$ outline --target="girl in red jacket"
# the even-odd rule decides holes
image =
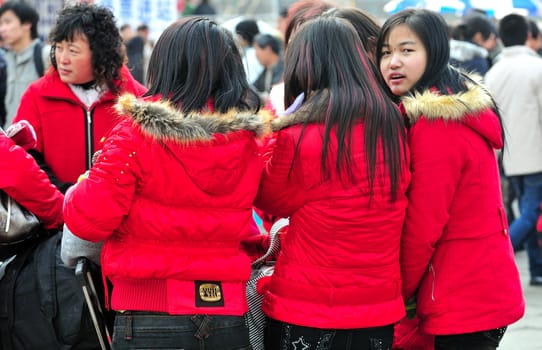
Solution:
[[[45,172],[41,170],[33,158],[28,154],[24,148],[19,146],[0,128],[0,189],[10,196],[21,205],[37,216],[42,223],[44,228],[49,230],[58,229],[61,227],[63,221],[62,214],[62,208],[64,197],[50,182]],[[21,244],[16,246],[0,246],[0,261],[16,253],[21,249],[25,249],[25,244]]]
[[[276,140],[272,156],[264,173],[257,199],[257,206],[274,215],[290,218],[290,225],[263,301],[263,310],[270,319],[265,339],[266,349],[390,349],[393,336],[393,325],[405,315],[400,289],[399,242],[407,204],[405,192],[409,182],[409,176],[404,124],[398,110],[371,73],[371,63],[353,26],[345,19],[326,16],[306,21],[291,38],[285,56],[285,104],[290,105],[302,92],[306,98],[297,111],[275,120]]]
[[[113,336],[113,349],[162,349],[166,348],[203,349],[249,349],[248,331],[243,315],[248,311],[244,288],[251,272],[250,260],[240,243],[250,235],[253,202],[256,195],[263,167],[256,138],[265,134],[269,125],[265,116],[256,113],[258,97],[248,86],[240,55],[231,34],[208,19],[201,17],[190,17],[175,23],[166,29],[158,40],[151,57],[148,74],[149,92],[143,100],[129,95],[120,98],[117,108],[124,117],[112,131],[87,177],[67,192],[64,210],[66,224],[73,233],[83,239],[96,242],[104,240],[101,257],[102,270],[112,283],[111,307],[117,311]]]
[[[401,269],[403,281],[402,289],[405,300],[416,298],[421,332],[435,336],[435,349],[496,349],[507,326],[523,316],[524,304],[519,276],[515,263],[502,201],[495,150],[503,147],[503,130],[493,99],[479,82],[449,66],[449,46],[446,23],[439,14],[425,10],[406,10],[389,18],[383,26],[377,45],[377,59],[382,74],[391,91],[400,98],[402,110],[409,123],[408,142],[411,154],[412,181],[408,193],[409,203],[401,244]]]

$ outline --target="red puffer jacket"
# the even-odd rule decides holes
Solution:
[[[202,314],[243,315],[247,310],[245,285],[250,275],[250,261],[240,242],[250,235],[253,201],[256,195],[263,167],[263,162],[255,138],[268,130],[267,118],[247,112],[231,112],[227,114],[183,114],[161,102],[138,101],[132,96],[125,96],[118,101],[122,113],[130,116],[113,129],[88,177],[67,192],[64,210],[66,223],[74,234],[84,239],[94,241],[105,240],[101,256],[103,273],[113,282],[112,308],[116,310],[140,310],[178,314]]]
[[[401,265],[403,280],[403,295],[406,300],[417,294],[417,313],[420,317],[422,332],[437,335],[469,333],[504,327],[518,320],[524,313],[524,303],[519,276],[510,240],[500,189],[500,180],[495,151],[503,146],[502,131],[498,118],[493,111],[493,101],[481,85],[471,85],[468,91],[461,94],[443,96],[428,91],[421,95],[403,98],[403,108],[412,125],[409,131],[409,143],[411,154],[412,181],[409,190],[409,203],[401,247]]]
[[[364,127],[362,123],[356,124],[352,132],[352,144],[353,174],[358,184],[343,184],[336,173],[331,174],[330,180],[322,181],[320,164],[324,125],[316,121],[315,113],[303,105],[297,112],[277,120],[278,132],[272,156],[264,173],[255,206],[278,217],[290,217],[290,225],[282,246],[273,275],[270,279],[267,291],[264,295],[263,310],[271,318],[296,325],[328,329],[354,329],[389,325],[400,320],[405,314],[402,296],[399,257],[400,237],[406,211],[407,200],[405,195],[409,180],[408,159],[402,159],[403,165],[396,201],[391,202],[390,184],[380,150],[377,156],[373,196],[370,200],[365,158]],[[329,164],[335,164],[336,139],[333,133]],[[309,122],[298,145],[305,120]],[[306,106],[313,104],[309,99]]]
[[[62,209],[64,197],[50,182],[45,172],[42,171],[31,156],[22,148],[18,146],[0,129],[0,188],[19,203],[37,216],[43,223],[47,229],[59,228],[62,224]]]

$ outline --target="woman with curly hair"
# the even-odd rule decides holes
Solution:
[[[121,38],[112,12],[104,7],[87,4],[79,4],[61,9],[49,38],[52,42],[51,55],[52,66],[43,77],[31,84],[23,95],[14,121],[28,120],[37,133],[37,145],[35,150],[31,151],[48,173],[53,183],[63,192],[76,181],[78,176],[90,168],[92,156],[101,146],[100,141],[118,121],[113,109],[113,105],[118,95],[127,91],[138,96],[145,92],[145,88],[137,82],[123,64],[124,60]]]

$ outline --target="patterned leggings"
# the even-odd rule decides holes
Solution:
[[[268,325],[266,329],[265,340],[265,350],[357,350],[361,349],[370,350],[389,350],[393,341],[393,336],[394,330],[392,325],[381,327],[343,330],[310,328],[290,324],[271,319],[268,319]]]

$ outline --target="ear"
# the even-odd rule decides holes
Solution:
[[[528,31],[527,36],[526,43],[528,43],[532,40],[534,39],[535,40],[537,39],[532,36],[532,32],[530,31]]]
[[[24,22],[20,24],[22,25],[21,26],[26,30],[29,32],[31,32],[32,26],[33,25],[29,22]]]
[[[480,46],[482,46],[484,41],[483,37],[481,33],[482,32],[478,32],[473,36],[472,41],[474,42]]]

